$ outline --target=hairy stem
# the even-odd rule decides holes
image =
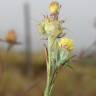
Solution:
[[[52,66],[53,62],[51,61],[53,61],[51,57],[51,53],[52,49],[51,47],[53,43],[52,41],[52,37],[49,37],[48,40],[48,56],[47,69],[47,82],[45,90],[44,96],[53,96],[54,84],[55,83],[52,83],[54,77],[52,73],[53,73],[52,70]]]

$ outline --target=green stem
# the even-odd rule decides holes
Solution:
[[[53,96],[54,84],[55,83],[51,83],[54,77],[52,74],[53,73],[52,70],[52,65],[53,63],[51,59],[53,59],[51,57],[51,53],[52,47],[51,49],[52,43],[52,37],[49,37],[48,40],[48,58],[47,71],[47,82],[44,94],[44,96]]]

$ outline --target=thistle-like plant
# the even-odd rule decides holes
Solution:
[[[50,15],[44,16],[44,19],[40,22],[39,27],[39,31],[47,38],[48,42],[48,46],[45,45],[45,53],[46,57],[47,69],[47,81],[45,90],[44,95],[45,96],[54,96],[54,83],[59,69],[63,66],[67,65],[71,58],[72,58],[71,51],[73,50],[74,46],[73,41],[70,39],[65,37],[65,34],[63,26],[64,20],[60,20],[59,18],[59,14],[61,6],[58,2],[54,1],[50,4],[49,8],[50,12]]]
[[[2,41],[8,43],[7,53],[8,52],[9,52],[11,48],[15,45],[21,44],[22,43],[17,41],[17,36],[15,31],[13,30],[11,30],[7,32],[5,40],[0,39],[0,41]]]

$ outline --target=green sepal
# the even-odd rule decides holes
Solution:
[[[58,54],[57,58],[58,56],[56,65],[59,67],[62,65],[66,65],[65,64],[68,59],[70,55],[69,51],[65,50],[67,49],[61,48],[60,48],[58,52]]]
[[[46,33],[44,26],[45,26],[44,22],[43,21],[39,24],[38,25],[38,29],[40,33],[41,31],[41,34],[45,35]]]

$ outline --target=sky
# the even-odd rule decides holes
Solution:
[[[24,9],[24,5],[25,3],[29,3],[30,9],[30,16],[31,32],[32,48],[35,52],[36,51],[43,48],[43,45],[44,41],[40,40],[41,38],[40,34],[38,31],[38,23],[42,20],[44,13],[45,15],[49,14],[48,7],[48,6],[52,0],[0,0],[0,38],[3,38],[4,40],[7,31],[12,29],[16,30],[17,35],[18,37],[18,41],[21,41],[23,44],[19,46],[15,46],[15,49],[19,49],[23,50],[25,45],[25,28]],[[88,48],[94,41],[96,37],[96,30],[93,25],[94,23],[94,19],[96,16],[96,0],[57,0],[62,6],[60,14],[60,18],[65,20],[66,21],[64,25],[68,30],[65,30],[66,34],[67,32],[67,37],[68,37],[72,38],[75,44],[75,46],[76,50],[84,48]],[[4,46],[6,47],[7,45],[1,43],[0,46]]]

